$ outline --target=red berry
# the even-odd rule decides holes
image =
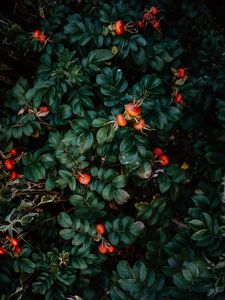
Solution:
[[[49,107],[45,106],[41,106],[40,108],[39,106],[39,111],[42,112],[49,112]]]
[[[159,162],[162,166],[166,166],[169,165],[170,161],[169,156],[167,155],[162,155],[161,157],[160,155]]]
[[[98,251],[102,254],[106,254],[108,251],[107,247],[102,243],[98,246]]]
[[[12,180],[16,180],[19,176],[19,174],[15,171],[13,171],[10,176],[11,181]]]
[[[4,161],[4,165],[7,170],[13,170],[15,166],[15,162],[11,159],[7,159]]]
[[[116,20],[115,26],[115,30],[116,34],[120,36],[124,34],[125,30],[125,25],[123,21],[122,20],[118,20],[117,22]]]
[[[145,27],[144,22],[142,21],[137,21],[137,26],[142,29]]]
[[[160,27],[160,22],[156,20],[155,19],[152,23],[152,25],[154,29],[158,29],[159,31]]]
[[[156,148],[152,148],[154,149],[152,150],[156,157],[159,157],[163,155],[163,150],[161,148],[157,147],[154,147]]]
[[[0,255],[4,255],[6,252],[6,250],[2,247],[0,247]]]
[[[10,242],[13,247],[19,246],[18,245],[18,240],[16,238],[12,238]]]
[[[39,38],[39,42],[42,44],[46,42],[47,38],[47,36],[43,34],[41,34],[41,36]]]
[[[141,111],[141,110],[140,106],[137,106],[137,105],[133,103],[128,103],[130,104],[125,105],[125,109],[127,113],[131,116],[135,117],[139,115],[140,115]]]
[[[186,75],[186,70],[183,68],[180,68],[176,69],[176,76],[179,78],[183,79]]]
[[[108,247],[108,252],[110,253],[114,253],[116,250],[116,248],[112,245]]]
[[[159,12],[158,8],[157,8],[154,6],[152,6],[150,10],[150,12],[154,15],[158,14]]]
[[[124,116],[122,115],[124,114],[118,114],[115,119],[116,123],[116,125],[123,127],[127,125],[127,122]]]
[[[14,252],[18,254],[20,254],[22,250],[21,249],[19,246],[16,246]]]
[[[106,230],[104,225],[102,224],[97,224],[96,227],[96,232],[101,235],[103,235],[104,234]]]
[[[10,153],[12,156],[16,156],[17,154],[17,149],[16,148],[12,148],[10,151]]]
[[[41,30],[35,30],[33,33],[33,37],[35,40],[39,40],[40,36],[41,36],[42,32]]]
[[[142,19],[143,17],[143,20],[147,21],[151,20],[152,16],[153,17],[152,13],[148,12],[147,12],[143,15]]]
[[[144,130],[145,126],[145,121],[142,119],[141,118],[138,122],[134,123],[133,128],[137,130],[138,131],[142,131],[143,128]]]
[[[182,94],[178,93],[177,93],[174,98],[175,102],[179,104],[183,104],[184,102],[184,100]]]
[[[7,240],[11,240],[11,236],[10,235],[6,235],[5,238]]]
[[[85,185],[89,184],[90,180],[91,180],[91,176],[87,173],[82,173],[84,174],[81,174],[78,178],[79,183],[83,185]]]

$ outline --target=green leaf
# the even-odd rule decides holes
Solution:
[[[62,212],[58,215],[57,220],[59,224],[60,225],[64,228],[66,228],[72,226],[72,221],[70,217],[67,213],[63,212]]]

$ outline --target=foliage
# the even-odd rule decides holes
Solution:
[[[224,36],[216,26],[203,1],[190,1],[156,0],[143,4],[139,1],[68,1],[40,1],[40,7],[30,1],[21,1],[20,11],[26,10],[37,16],[32,25],[22,24],[12,29],[7,21],[2,25],[8,45],[28,59],[27,68],[32,68],[32,76],[23,76],[22,70],[14,83],[1,88],[0,136],[0,292],[3,299],[88,299],[111,299],[115,300],[136,299],[223,299],[225,288],[224,272],[225,268],[224,241],[225,233],[224,182],[224,141],[225,119],[224,84],[225,79]],[[115,27],[116,20],[124,20],[122,35]],[[12,245],[12,237],[20,240],[21,252]],[[103,224],[104,233],[96,232],[96,224]],[[161,156],[154,153],[157,146],[164,152]],[[134,106],[133,114],[128,109],[128,103]],[[138,130],[141,120],[145,124]],[[122,118],[123,124],[118,121],[118,115]]]

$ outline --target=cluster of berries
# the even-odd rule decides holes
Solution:
[[[178,86],[183,85],[185,82],[187,78],[186,70],[185,68],[181,68],[175,69],[172,68],[172,71],[174,75],[175,85],[172,93],[172,97],[176,103],[183,105],[185,104],[183,97],[183,96],[179,91],[179,90]]]
[[[49,107],[45,106],[41,106],[37,109],[27,108],[22,108],[18,113],[18,115],[21,115],[27,112],[28,113],[33,113],[38,117],[44,117],[48,115],[50,111]]]
[[[136,33],[140,29],[142,30],[146,28],[146,26],[150,23],[154,29],[159,30],[160,30],[160,22],[157,18],[157,14],[160,12],[159,9],[154,6],[153,6],[148,10],[146,11],[142,18],[142,20],[130,22],[126,24],[121,20],[117,20],[113,26],[112,27],[112,32],[115,32],[118,36],[122,36],[126,31],[132,33]]]
[[[11,171],[9,174],[10,179],[14,181],[15,180],[18,178],[22,177],[22,175],[18,174],[14,169],[16,164],[15,160],[12,159],[12,157],[16,157],[18,153],[17,149],[16,148],[12,148],[9,152],[10,153],[6,155],[2,153],[1,154],[1,155],[4,159],[3,164],[6,170]],[[0,164],[1,166],[1,162]]]
[[[140,99],[138,102],[128,103],[128,104],[124,106],[125,110],[123,114],[119,114],[115,117],[114,124],[115,129],[117,129],[119,127],[123,127],[127,125],[127,121],[131,121],[135,123],[133,123],[133,128],[138,131],[142,132],[144,129],[149,130],[150,130],[150,128],[147,124],[146,126],[145,119],[141,118],[141,109],[140,105],[141,105],[144,99]]]
[[[20,254],[22,250],[21,249],[19,245],[19,243],[18,239],[14,238],[9,235],[6,235],[4,239],[0,239],[0,243],[2,244],[0,247],[0,255],[3,255],[7,253],[10,254],[15,253]]]
[[[156,148],[153,148],[152,152],[154,153],[155,157],[159,159],[159,162],[161,166],[168,166],[170,162],[169,156],[165,154],[164,154],[163,150],[159,147],[154,147]]]
[[[98,251],[102,254],[105,255],[103,254],[111,253],[111,254],[115,252],[116,250],[115,246],[111,245],[108,241],[107,243],[106,241],[102,236],[106,231],[105,226],[102,224],[97,224],[96,227],[96,231],[98,235],[98,236],[97,240],[101,240],[101,242],[98,247]]]
[[[38,29],[39,30],[35,30],[32,34],[34,40],[39,41],[39,43],[43,44],[46,43],[47,39],[47,37],[44,33],[44,32]]]

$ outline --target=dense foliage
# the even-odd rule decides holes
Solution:
[[[225,67],[224,36],[214,23],[203,1],[154,0],[144,3],[135,0],[105,1],[68,1],[42,1],[43,7],[32,6],[32,1],[21,1],[21,10],[27,10],[34,20],[16,26],[6,21],[1,24],[5,42],[17,61],[23,60],[28,71],[21,69],[22,76],[8,80],[6,75],[2,75],[1,93],[0,154],[0,292],[2,299],[85,299],[139,300],[160,299],[225,299],[225,183],[224,179],[225,153]],[[1,61],[3,74],[14,67],[10,58],[5,64]]]

